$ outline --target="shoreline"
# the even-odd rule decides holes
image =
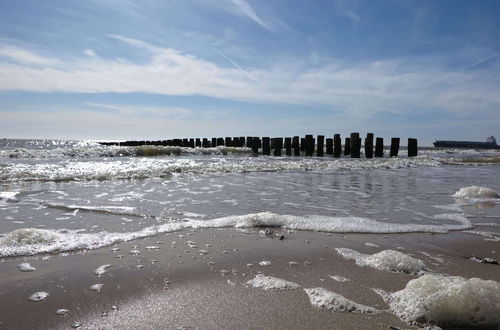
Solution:
[[[82,329],[105,328],[163,328],[167,329],[188,328],[198,329],[227,328],[331,328],[333,324],[339,329],[358,328],[386,329],[392,326],[403,330],[415,328],[387,311],[374,315],[358,313],[324,311],[313,307],[303,289],[321,287],[342,295],[356,302],[385,311],[389,307],[371,288],[379,288],[392,292],[403,289],[407,283],[416,276],[361,267],[339,255],[334,248],[349,248],[364,253],[373,254],[383,250],[393,249],[423,260],[431,272],[500,282],[498,265],[479,263],[468,259],[473,256],[498,259],[498,242],[488,241],[481,237],[463,232],[450,232],[446,234],[334,234],[319,232],[273,230],[285,236],[284,240],[262,236],[257,229],[224,229],[185,230],[132,241],[94,250],[2,259],[0,274],[0,324],[7,329],[22,329],[69,328],[79,322]],[[245,283],[261,273],[296,283],[302,288],[286,291],[268,291],[250,287]],[[44,290],[50,294],[44,301],[34,303],[28,299],[31,294]],[[16,265],[27,261],[37,269],[33,272],[20,272]],[[113,264],[101,277],[94,274],[98,266]],[[104,284],[100,292],[91,291],[88,287],[97,283]],[[328,276],[345,276],[350,282],[337,282]],[[57,315],[55,311],[62,308],[70,310],[65,316]],[[265,260],[272,262],[270,266],[260,266],[259,262]],[[24,318],[16,317],[18,310],[24,310]],[[138,249],[139,254],[129,254]]]

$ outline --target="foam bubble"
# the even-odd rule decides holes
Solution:
[[[471,186],[467,187],[464,187],[458,190],[452,197],[463,199],[495,199],[500,198],[500,194],[494,190],[490,188],[477,186]]]
[[[13,200],[17,199],[14,197],[19,194],[19,192],[15,192],[3,191],[5,192],[0,192],[0,200]]]
[[[348,278],[336,275],[329,275],[327,276],[334,280],[338,282],[347,282],[351,280]]]
[[[391,311],[402,319],[409,322],[414,321],[421,323],[430,322],[442,326],[488,326],[500,324],[500,283],[490,280],[483,280],[476,278],[467,279],[457,276],[448,276],[429,274],[416,279],[409,281],[405,288],[388,296]]]
[[[101,291],[102,288],[104,284],[97,283],[99,284],[94,284],[89,287],[90,292],[91,291],[95,291],[97,292]]]
[[[108,272],[109,268],[113,266],[110,264],[104,264],[106,265],[102,265],[95,270],[94,273],[95,275],[100,276]]]
[[[42,292],[37,292],[33,294],[29,297],[30,300],[34,302],[39,302],[44,300],[50,295],[48,294],[50,293],[41,291]]]
[[[271,265],[271,262],[266,260],[259,262],[259,265],[263,266],[267,266]]]
[[[350,312],[359,313],[376,314],[380,312],[380,311],[372,307],[360,304],[350,300],[341,295],[323,288],[317,287],[318,288],[304,289],[304,291],[308,294],[311,304],[315,307],[321,309],[327,310],[331,310],[337,312]]]
[[[410,274],[418,274],[425,270],[425,264],[420,260],[395,250],[384,250],[378,253],[372,255],[364,254],[354,250],[346,248],[336,248],[335,250],[346,259],[355,260],[356,264],[360,266],[364,266],[386,271],[399,272]]]
[[[36,268],[32,266],[28,263],[22,263],[16,266],[21,270],[19,271],[26,272],[31,272],[36,271]]]
[[[255,288],[261,288],[266,291],[273,290],[286,290],[295,289],[301,287],[298,284],[278,278],[270,276],[266,276],[262,274],[257,274],[255,278],[247,282],[247,284],[252,286]]]

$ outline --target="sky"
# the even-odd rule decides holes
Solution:
[[[500,135],[500,1],[492,0],[376,0],[79,0],[1,0],[0,5],[0,137],[113,140],[130,139],[164,139],[177,137],[262,136],[280,137],[306,134],[343,135],[358,131],[362,136],[369,132],[381,137],[417,137],[420,145],[429,145],[436,139],[485,140],[488,135]]]

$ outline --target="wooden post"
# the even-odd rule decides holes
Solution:
[[[417,139],[413,138],[408,138],[408,157],[412,157],[417,156],[418,152],[417,141]]]
[[[242,136],[238,138],[240,139],[239,140],[238,147],[245,147],[245,138],[246,137]]]
[[[225,137],[225,144],[223,144],[227,147],[231,147],[232,145],[232,141],[231,137]]]
[[[331,138],[327,138],[326,141],[326,154],[329,155],[333,155],[333,139]]]
[[[281,156],[281,154],[283,147],[283,138],[274,138],[274,156]]]
[[[350,137],[351,157],[352,158],[360,158],[360,152],[361,142],[359,137],[359,133],[351,133]]]
[[[383,138],[379,137],[377,137],[376,140],[375,153],[375,157],[383,157],[384,155],[384,154],[383,147],[384,149],[383,142]]]
[[[318,135],[317,138],[317,155],[318,157],[322,157],[324,152],[324,136],[322,135]]]
[[[315,142],[313,136],[314,135],[306,135],[305,138],[305,146],[306,156],[313,156],[314,150],[314,146]]]
[[[366,135],[364,146],[365,150],[365,157],[368,158],[373,158],[373,140],[374,134],[372,133],[367,133],[367,137]]]
[[[202,147],[204,148],[208,148],[210,147],[209,142],[207,138],[203,138],[202,141]]]
[[[201,139],[200,138],[196,138],[195,142],[195,146],[197,147],[201,147],[202,146],[201,143]]]
[[[398,155],[399,148],[400,142],[400,138],[392,138],[391,141],[390,153],[390,157],[397,157]]]
[[[224,146],[224,139],[222,138],[217,138],[217,146]]]
[[[286,156],[291,156],[292,143],[291,142],[291,137],[285,137],[284,143],[284,147],[286,151]]]
[[[189,140],[187,138],[183,138],[185,139],[182,139],[182,145],[180,146],[184,147],[188,147],[189,145]]]
[[[334,134],[334,149],[333,153],[336,158],[340,157],[342,153],[341,139],[340,134]]]
[[[215,138],[211,138],[211,147],[213,148],[217,146],[217,139]]]
[[[306,148],[306,144],[305,140],[306,142],[305,138],[300,138],[300,150],[303,152],[305,152]]]
[[[254,154],[258,154],[259,146],[260,139],[256,137],[253,137],[249,138],[251,139],[247,138],[247,146],[251,147]]]
[[[263,137],[262,140],[262,151],[263,155],[269,156],[270,154],[270,138],[268,137]]]
[[[350,138],[346,137],[345,139],[344,150],[344,155],[350,155],[351,151],[350,146],[351,141]]]
[[[194,148],[195,146],[195,140],[194,138],[190,138],[189,141],[189,147]]]
[[[247,136],[246,139],[246,145],[244,146],[251,148],[252,148],[253,144],[253,140],[252,142],[253,137],[249,136]]]
[[[294,156],[300,156],[300,142],[299,144],[300,139],[299,136],[294,136],[292,142],[292,146],[294,150]]]

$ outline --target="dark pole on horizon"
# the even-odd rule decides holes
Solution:
[[[329,155],[333,155],[333,139],[331,138],[327,138],[326,141],[326,154]]]
[[[384,154],[383,147],[384,149],[383,142],[383,138],[379,137],[376,138],[375,153],[375,157],[383,157],[384,155]]]
[[[290,141],[292,141],[291,137],[285,137],[284,143],[285,153],[286,151],[286,156],[291,156],[292,142]]]
[[[364,146],[365,150],[365,157],[368,158],[373,158],[373,142],[374,134],[372,133],[367,133],[367,137],[366,135]]]
[[[350,138],[350,144],[351,154],[351,158],[360,158],[360,154],[361,142],[359,137],[359,133],[351,133]]]
[[[344,155],[350,155],[351,151],[350,147],[351,141],[351,139],[347,137],[345,138],[344,149]]]
[[[311,157],[309,156],[313,156],[314,150],[314,145],[315,143],[313,135],[306,135],[305,138],[305,146],[306,156]]]
[[[399,148],[400,142],[400,138],[397,138],[393,137],[392,139],[391,137],[390,155],[390,157],[397,157],[398,155]]]
[[[318,157],[322,157],[324,152],[324,138],[326,138],[322,135],[318,135],[317,138],[317,155]]]
[[[298,136],[294,136],[292,142],[292,146],[294,150],[294,156],[300,156],[300,137]]]
[[[268,156],[270,155],[270,138],[268,137],[263,137],[262,140],[262,154]]]
[[[333,153],[336,158],[340,157],[342,153],[341,139],[340,134],[334,134],[334,149]]]
[[[408,157],[414,157],[418,155],[418,152],[417,139],[413,138],[408,138]]]

